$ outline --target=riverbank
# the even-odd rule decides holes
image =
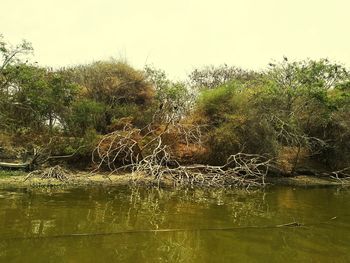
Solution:
[[[33,177],[26,179],[27,175],[25,172],[0,171],[0,188],[15,187],[44,187],[67,186],[76,186],[103,185],[107,185],[111,186],[115,185],[127,185],[140,183],[147,184],[151,184],[151,180],[144,177],[133,175],[129,173],[125,174],[110,175],[101,173],[96,174],[92,174],[88,172],[81,172],[73,173],[70,175],[68,180],[62,181],[57,179],[51,178],[43,178]]]
[[[175,182],[169,178],[165,178],[159,181],[153,179],[149,177],[129,173],[110,175],[107,173],[93,173],[80,171],[72,174],[67,181],[62,181],[55,179],[45,179],[34,177],[26,179],[27,174],[25,172],[13,171],[0,171],[0,188],[17,187],[24,188],[70,186],[74,187],[85,186],[103,185],[108,186],[133,185],[154,186],[171,187],[176,186]],[[267,177],[265,181],[268,186],[278,185],[285,186],[350,186],[350,180],[339,180],[328,177],[319,177],[313,176],[300,175],[292,177]]]

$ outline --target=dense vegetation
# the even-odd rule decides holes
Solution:
[[[151,123],[154,130],[166,131],[163,142],[169,146],[177,162],[187,163],[224,164],[230,155],[238,153],[257,154],[273,158],[284,173],[289,174],[313,169],[333,171],[350,167],[350,72],[343,66],[325,59],[290,62],[285,58],[280,62],[272,64],[262,72],[248,71],[227,65],[195,69],[184,82],[171,82],[163,71],[148,66],[141,70],[135,69],[125,62],[110,60],[58,69],[44,68],[28,61],[33,48],[26,42],[11,47],[1,36],[0,44],[0,159],[24,158],[38,147],[49,149],[50,155],[72,155],[67,164],[83,167],[91,167],[91,156],[95,147],[103,136],[117,130],[122,130],[130,126],[139,130],[138,135],[146,146],[151,140],[142,129]],[[176,122],[199,129],[197,142],[181,138],[182,129],[162,129]]]

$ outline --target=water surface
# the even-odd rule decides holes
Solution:
[[[240,190],[167,190],[94,187],[63,190],[46,189],[40,190],[10,189],[0,190],[0,262],[350,262],[350,191],[345,189],[329,188],[308,188],[276,187],[264,191],[248,192]],[[304,224],[304,227],[276,227],[274,226],[296,221]],[[179,229],[179,231],[159,232],[147,232],[143,230]],[[84,236],[70,236],[79,233],[88,234]],[[219,229],[234,228],[228,231]],[[338,217],[332,221],[328,219]]]

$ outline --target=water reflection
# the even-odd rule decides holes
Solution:
[[[336,256],[345,262],[350,260],[350,253],[347,248],[350,241],[350,215],[347,208],[350,204],[350,191],[330,188],[319,188],[311,189],[275,188],[265,191],[223,190],[183,189],[175,190],[124,188],[97,188],[81,189],[81,188],[62,191],[54,190],[41,192],[35,191],[28,192],[24,190],[0,191],[0,209],[0,262],[191,262],[203,262],[260,261],[279,262],[283,260],[297,261],[307,257],[316,262],[326,262]],[[296,220],[311,225],[305,228],[275,229],[237,229],[233,231],[208,231],[204,229],[249,226],[262,226],[286,223]],[[93,236],[66,236],[78,233],[110,233],[131,230],[146,230],[149,229],[185,229],[189,231],[167,232],[144,232]],[[325,220],[337,215],[337,221],[330,224],[314,224]],[[34,239],[32,237],[52,237]]]

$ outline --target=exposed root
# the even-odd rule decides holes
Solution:
[[[31,178],[35,177],[43,179],[56,179],[62,181],[68,181],[69,179],[70,172],[67,170],[58,165],[55,166],[43,169],[33,171],[28,174],[24,180],[26,181],[27,180]]]

